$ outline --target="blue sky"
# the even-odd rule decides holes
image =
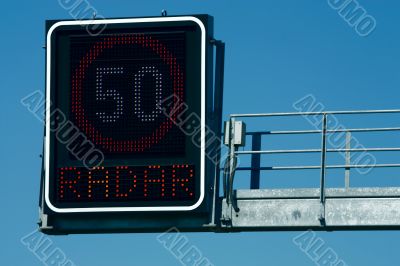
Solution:
[[[231,113],[276,112],[294,111],[293,103],[310,93],[329,110],[355,109],[399,109],[400,83],[400,18],[398,14],[400,3],[393,0],[381,1],[359,0],[360,4],[377,20],[376,28],[368,37],[361,37],[328,5],[328,1],[294,0],[270,1],[203,0],[157,1],[101,1],[89,0],[103,17],[130,17],[159,15],[162,9],[167,9],[170,15],[208,13],[215,17],[215,36],[227,43],[224,110],[225,117]],[[2,15],[0,19],[3,26],[0,47],[2,61],[0,82],[3,94],[0,98],[1,137],[3,141],[0,155],[2,184],[0,198],[4,205],[1,223],[1,265],[43,265],[19,240],[35,229],[38,216],[37,204],[39,189],[40,157],[42,142],[42,124],[20,104],[20,99],[35,90],[44,90],[44,23],[46,19],[71,19],[70,15],[54,0],[36,1],[8,1],[2,3]],[[204,233],[200,234],[190,233],[185,235],[214,265],[313,265],[313,263],[291,240],[301,232],[256,232],[224,234]],[[178,261],[156,240],[157,234],[118,234],[114,235],[79,235],[50,237],[56,247],[60,248],[77,265],[180,265]],[[316,233],[349,265],[398,265],[398,243],[400,231],[374,231],[370,232],[344,232]],[[270,182],[287,187],[308,185],[307,174],[302,174],[294,180],[286,177]],[[286,129],[295,124],[281,120],[268,124],[254,122],[254,127],[262,127]],[[375,177],[391,177],[384,181],[398,186],[399,171],[387,175],[378,172]],[[342,122],[350,126],[364,126],[372,121],[347,119]],[[386,117],[373,126],[395,125],[398,117]],[[385,139],[384,144],[400,146],[399,139],[392,136],[392,141]],[[373,184],[379,183],[372,175],[364,179]],[[380,146],[379,139],[364,139]],[[237,184],[245,186],[249,182],[241,180]],[[387,156],[383,158],[395,161],[394,157]],[[280,148],[290,148],[284,145]]]

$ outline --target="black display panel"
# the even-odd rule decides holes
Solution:
[[[92,208],[101,211],[111,211],[115,208],[144,207],[148,210],[181,210],[189,210],[191,206],[196,206],[204,198],[205,172],[201,159],[204,154],[196,141],[204,127],[199,123],[206,107],[201,105],[205,100],[205,67],[202,63],[205,57],[205,32],[196,21],[169,21],[166,17],[165,22],[139,22],[107,24],[104,31],[97,35],[88,34],[84,27],[66,22],[49,31],[48,47],[50,56],[48,88],[52,105],[49,111],[49,164],[47,182],[48,204],[53,210],[66,212]],[[89,164],[90,152],[93,148],[104,156],[99,164]]]

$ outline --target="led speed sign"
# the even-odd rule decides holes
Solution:
[[[138,211],[187,211],[197,209],[204,202],[206,181],[206,159],[205,136],[208,82],[207,65],[207,45],[210,33],[202,20],[196,17],[176,17],[117,19],[86,21],[58,21],[49,26],[47,34],[46,113],[45,168],[44,191],[46,205],[50,210],[58,213],[79,212]],[[97,33],[90,32],[86,26],[97,27]]]

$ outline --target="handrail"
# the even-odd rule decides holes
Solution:
[[[247,150],[243,151],[236,151],[235,154],[283,154],[288,153],[286,154],[293,153],[318,153],[323,151],[320,149],[297,149],[295,150],[269,150],[251,151]],[[383,152],[396,151],[400,151],[400,148],[394,147],[396,148],[358,148],[348,149],[342,148],[344,149],[326,149],[326,152]]]
[[[238,167],[234,170],[239,171],[260,170],[298,170],[305,169],[309,170],[310,169],[321,169],[321,166],[273,166],[269,167],[260,167],[256,168],[248,167]],[[366,164],[364,165],[326,165],[325,168],[328,169],[353,168],[383,168],[396,167],[400,167],[400,164]]]
[[[335,114],[339,115],[354,114],[372,114],[393,113],[400,113],[400,109],[395,109],[391,110],[366,110],[344,111],[335,111],[313,112],[293,112],[273,113],[269,113],[247,114],[231,114],[230,117],[237,117],[235,118],[242,117],[267,117],[288,116],[299,116],[320,115],[331,115]]]
[[[284,134],[315,134],[323,132],[320,130],[289,130],[287,131],[260,131],[246,132],[246,135],[250,135],[259,134],[265,135]],[[368,132],[389,131],[400,131],[400,127],[389,127],[387,128],[363,128],[343,129],[328,130],[325,132],[330,133],[351,132]]]

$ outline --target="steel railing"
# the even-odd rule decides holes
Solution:
[[[327,129],[327,123],[329,116],[338,115],[356,115],[379,114],[400,114],[400,110],[368,110],[364,111],[343,111],[321,112],[303,112],[281,113],[241,114],[234,114],[230,115],[230,126],[239,118],[279,117],[298,116],[321,116],[321,129],[311,130],[260,131],[254,132],[247,132],[246,135],[252,136],[251,146],[251,150],[238,151],[233,141],[234,136],[233,128],[230,129],[229,136],[229,157],[224,168],[224,190],[228,203],[232,203],[233,195],[233,183],[235,171],[251,171],[250,189],[260,189],[260,171],[283,170],[295,170],[320,169],[320,198],[322,206],[325,200],[325,174],[327,169],[345,169],[345,187],[349,189],[350,183],[350,169],[355,168],[377,168],[400,167],[400,163],[386,164],[351,164],[350,153],[376,152],[393,152],[400,151],[400,147],[351,148],[351,143],[352,133],[357,132],[377,132],[390,131],[388,132],[400,131],[400,127],[355,128],[343,129]],[[317,149],[290,149],[268,150],[261,150],[262,137],[266,135],[291,135],[294,134],[321,134],[321,148]],[[281,166],[261,166],[261,155],[266,154],[293,154],[296,153],[321,153],[321,163],[317,165]],[[346,148],[327,148],[327,135],[337,133],[345,133],[346,139],[345,144]],[[326,153],[340,152],[345,153],[345,164],[341,165],[326,165]],[[236,167],[236,161],[237,157],[243,155],[251,155],[251,166],[247,167]]]

